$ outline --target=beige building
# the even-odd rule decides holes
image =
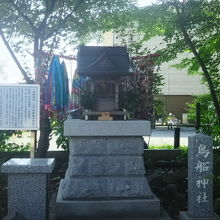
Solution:
[[[167,113],[171,112],[180,120],[182,121],[184,112],[186,114],[186,103],[191,101],[194,95],[206,94],[208,91],[204,84],[201,83],[201,76],[197,75],[188,75],[186,70],[178,70],[171,65],[179,63],[181,59],[187,56],[193,56],[190,54],[180,54],[175,60],[168,62],[162,64],[160,68],[162,74],[164,78],[164,86],[162,87],[163,97],[165,104],[165,106]],[[160,37],[154,37],[145,44],[153,54],[156,49],[160,49],[163,47],[162,38]],[[103,46],[112,46],[116,44],[116,36],[112,32],[108,32],[104,34],[103,41]],[[137,40],[141,38],[141,36],[137,36]]]

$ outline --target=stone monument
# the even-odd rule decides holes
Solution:
[[[213,146],[211,137],[200,133],[194,136],[189,137],[188,160],[188,212],[180,212],[180,220],[208,220],[212,219],[214,220],[220,219],[220,217],[216,215],[213,211],[213,179],[212,181],[213,175],[213,149],[212,151]]]
[[[92,77],[92,84],[95,88],[96,93],[96,106],[93,112],[89,113],[99,115],[100,111],[105,113],[98,117],[99,120],[89,120],[69,119],[64,122],[64,135],[69,136],[70,144],[69,163],[64,179],[61,180],[56,201],[56,207],[57,215],[60,219],[67,217],[77,219],[136,219],[160,219],[160,200],[152,193],[145,175],[145,171],[143,158],[144,146],[143,136],[150,136],[150,122],[143,120],[123,120],[112,120],[114,115],[120,113],[118,105],[118,82],[122,76],[131,75],[130,68],[129,58],[126,52],[125,48],[103,47],[99,48],[95,47],[81,47],[79,53],[78,72],[82,75],[88,75]],[[95,54],[100,51],[99,55]]]

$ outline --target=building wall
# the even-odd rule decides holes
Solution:
[[[185,55],[179,55],[176,60],[161,64],[161,72],[164,78],[165,85],[162,87],[162,91],[164,95],[198,95],[208,93],[208,91],[206,87],[201,81],[202,80],[200,75],[188,75],[186,69],[180,70],[173,67],[171,65],[179,63],[184,56]]]
[[[103,43],[102,41],[103,46],[113,46],[114,44],[113,39],[114,41],[113,33],[111,32],[105,32],[103,36]]]
[[[187,95],[164,95],[163,97],[165,105],[165,108],[168,113],[172,113],[177,119],[182,121],[183,117],[183,114],[186,113],[186,103],[188,103],[192,101],[193,100],[193,96]]]

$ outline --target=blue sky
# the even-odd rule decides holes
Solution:
[[[157,1],[155,0],[138,0],[138,5],[140,6],[144,6],[149,5]]]

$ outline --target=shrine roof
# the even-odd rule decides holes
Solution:
[[[132,63],[125,47],[110,47],[90,46],[80,46],[79,49],[77,57],[77,73],[82,76],[128,76],[133,74]]]

